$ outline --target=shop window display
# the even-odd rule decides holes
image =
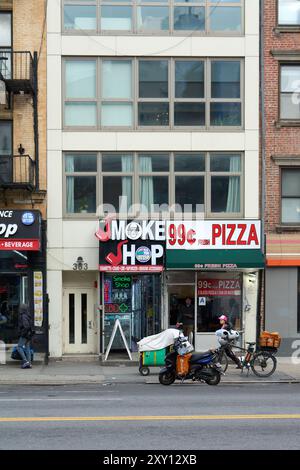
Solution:
[[[110,339],[115,321],[119,319],[126,339],[129,347],[133,351],[137,351],[137,341],[144,337],[161,332],[161,281],[159,275],[138,275],[122,273],[117,273],[112,275],[105,275],[104,282],[104,323],[105,347],[107,347]],[[112,350],[121,350],[125,348],[120,334],[118,330],[112,346]]]

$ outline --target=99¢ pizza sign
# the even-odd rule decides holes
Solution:
[[[189,250],[210,249],[261,249],[261,226],[260,221],[255,220],[249,221],[242,220],[242,221],[202,221],[168,221],[166,224],[166,245],[167,249],[185,249]]]

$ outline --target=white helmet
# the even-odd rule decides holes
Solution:
[[[237,340],[239,337],[239,332],[235,330],[230,330],[229,333],[229,340]]]
[[[216,335],[220,344],[220,345],[224,345],[228,344],[229,340],[229,333],[228,331],[224,329],[221,329],[216,331]]]

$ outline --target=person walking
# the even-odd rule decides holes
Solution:
[[[17,349],[22,359],[22,363],[21,368],[23,369],[32,368],[31,361],[31,340],[34,334],[33,328],[32,327],[33,323],[33,319],[29,309],[28,305],[22,303],[19,308],[18,325],[18,329],[19,339]]]
[[[228,357],[232,359],[235,364],[237,369],[242,369],[241,361],[236,356],[232,350],[231,345],[228,341],[227,345],[222,347],[222,354],[225,353]],[[229,332],[232,328],[232,326],[228,319],[226,315],[222,315],[217,319],[219,319],[221,327],[221,331],[223,329]],[[221,362],[222,357],[220,357],[218,362]]]
[[[189,337],[190,333],[193,333],[194,329],[194,306],[190,297],[185,298],[185,303],[180,306],[179,310],[179,314],[177,320],[177,324],[181,323],[183,324],[183,328],[184,334],[185,336]]]

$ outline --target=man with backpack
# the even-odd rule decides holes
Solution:
[[[22,359],[22,364],[21,368],[23,369],[32,368],[31,361],[31,340],[34,334],[33,327],[32,329],[33,323],[33,319],[29,309],[28,305],[22,303],[19,308],[18,325],[18,329],[19,339],[17,349]]]

